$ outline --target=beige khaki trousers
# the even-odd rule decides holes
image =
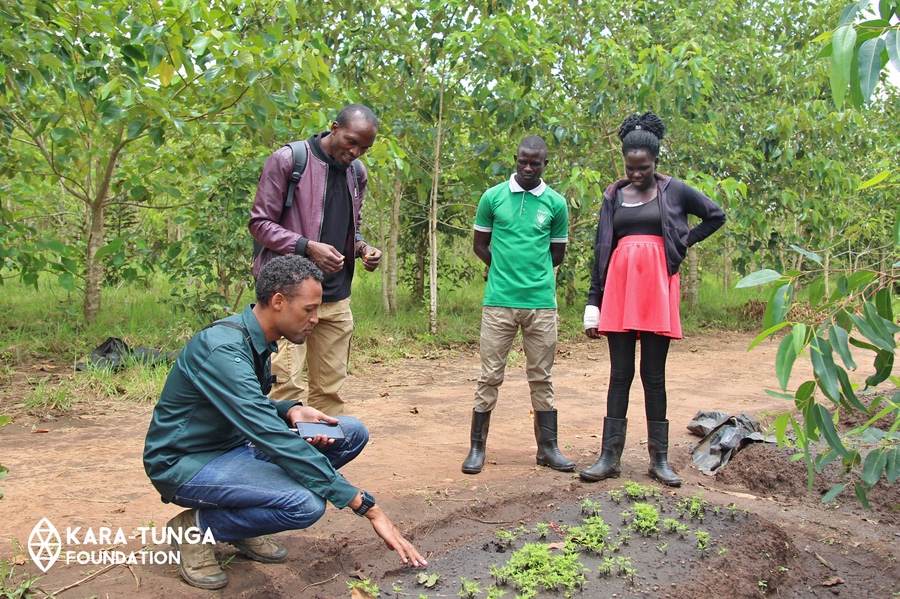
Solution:
[[[271,356],[271,371],[275,378],[269,397],[276,400],[301,401],[329,415],[336,416],[344,413],[344,400],[340,393],[347,378],[350,343],[354,327],[349,298],[336,302],[323,303],[318,310],[318,321],[305,344],[294,344],[283,338],[278,341],[278,353]],[[308,391],[307,400],[303,400],[302,368],[305,358],[307,365]]]
[[[522,330],[523,346],[526,357],[526,372],[533,409],[542,411],[554,409],[554,396],[551,373],[557,347],[557,311],[553,309],[519,309],[483,306],[480,340],[480,352],[482,363],[482,372],[478,381],[475,395],[474,410],[478,412],[492,411],[496,405],[499,388],[503,381],[509,353],[518,329]]]

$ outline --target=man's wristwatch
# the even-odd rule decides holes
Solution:
[[[362,500],[361,505],[353,511],[359,516],[364,516],[369,509],[375,505],[375,499],[372,495],[365,491],[361,491]]]
[[[364,253],[369,246],[367,244],[363,243],[363,244],[359,246],[356,250],[356,257],[361,259],[364,255]]]

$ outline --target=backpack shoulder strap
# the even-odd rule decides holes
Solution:
[[[355,175],[356,181],[356,189],[354,193],[354,199],[359,195],[362,184],[363,171],[364,167],[359,159],[355,159],[351,164],[351,169]]]
[[[296,187],[301,178],[302,174],[306,167],[308,158],[308,152],[306,144],[304,140],[298,140],[285,145],[291,148],[293,156],[293,168],[285,199],[285,209],[290,208],[293,204]]]

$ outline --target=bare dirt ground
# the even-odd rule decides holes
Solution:
[[[373,493],[392,519],[429,559],[429,572],[480,579],[484,589],[491,581],[476,571],[504,559],[488,547],[495,530],[559,518],[585,497],[599,498],[628,479],[659,488],[668,503],[701,492],[712,505],[736,505],[747,517],[713,529],[714,545],[729,551],[702,557],[648,551],[633,583],[610,587],[587,585],[580,596],[721,597],[894,597],[900,590],[900,494],[897,487],[873,490],[873,510],[865,511],[846,492],[827,508],[818,501],[828,482],[807,493],[804,466],[768,445],[753,445],[740,453],[714,477],[703,476],[691,463],[689,449],[698,440],[684,428],[700,408],[751,414],[762,419],[788,405],[763,393],[777,385],[773,365],[777,344],[769,341],[747,354],[751,335],[707,332],[673,343],[668,365],[669,416],[671,424],[670,460],[686,481],[681,489],[669,490],[649,481],[642,397],[638,380],[633,390],[622,478],[589,485],[572,476],[537,467],[527,385],[521,363],[509,369],[492,422],[485,470],[477,476],[463,475],[459,467],[467,451],[472,394],[480,363],[473,349],[448,350],[427,358],[411,357],[394,364],[358,365],[347,388],[348,413],[361,418],[370,428],[371,442],[359,459],[342,470],[352,483]],[[130,537],[142,526],[162,525],[180,509],[161,503],[142,470],[141,449],[152,406],[104,402],[77,405],[70,414],[48,421],[22,416],[0,430],[0,460],[11,472],[0,484],[0,557],[16,562],[16,575],[42,576],[35,586],[44,591],[63,598],[110,597],[278,597],[333,598],[348,596],[347,582],[361,576],[380,584],[383,597],[392,597],[391,583],[411,581],[394,554],[385,548],[365,521],[330,506],[322,520],[310,529],[277,535],[291,553],[286,564],[266,565],[247,561],[226,544],[218,548],[220,560],[228,560],[229,585],[220,591],[202,591],[182,584],[173,565],[110,566],[58,562],[43,574],[27,556],[28,535],[43,517],[61,531],[67,527],[122,529]],[[598,456],[609,366],[604,342],[561,344],[554,371],[562,450],[584,468]],[[25,392],[25,374],[33,380],[45,374],[24,363],[0,392],[0,413],[9,413]],[[459,587],[448,582],[428,596],[456,597]],[[69,543],[63,535],[63,552],[98,548]],[[127,552],[142,549],[140,537],[128,539]],[[402,596],[418,597],[417,588]]]

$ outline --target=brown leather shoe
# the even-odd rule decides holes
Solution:
[[[281,563],[286,561],[288,552],[286,548],[278,545],[265,536],[229,541],[229,543],[250,559],[256,561],[264,563]]]
[[[186,535],[187,528],[197,527],[196,511],[191,509],[182,512],[167,523],[167,528],[171,529],[170,534],[171,543],[174,550],[180,553],[180,561],[179,566],[180,574],[187,584],[198,588],[210,590],[222,588],[227,584],[227,575],[221,569],[215,557],[214,545],[200,542],[192,543],[187,540],[194,535]],[[202,534],[195,534],[202,539]]]

